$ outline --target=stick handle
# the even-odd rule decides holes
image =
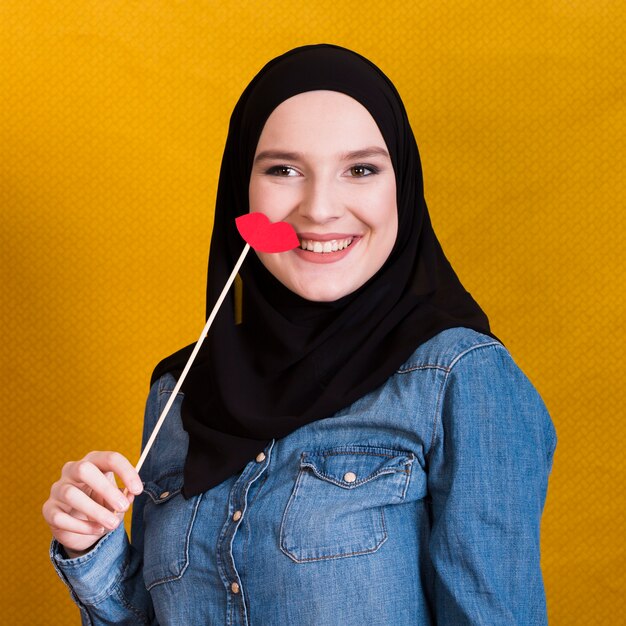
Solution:
[[[203,342],[206,337],[215,317],[233,282],[246,256],[250,249],[250,244],[246,244],[217,301],[212,310],[192,353],[189,358],[181,375],[178,380],[176,385],[172,392],[168,401],[161,414],[145,447],[135,468],[138,473],[143,464],[170,409],[173,404],[186,376],[188,373],[194,360],[198,353]]]

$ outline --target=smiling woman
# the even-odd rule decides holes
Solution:
[[[208,270],[207,313],[212,309],[242,250],[234,219],[254,212],[292,225],[301,246],[282,253],[249,255],[241,269],[242,321],[236,322],[234,297],[227,298],[178,395],[173,391],[194,345],[165,358],[153,372],[144,423],[144,447],[164,405],[173,397],[174,405],[142,469],[141,480],[126,458],[114,452],[95,452],[65,466],[43,510],[53,534],[50,558],[81,608],[84,623],[362,626],[453,624],[546,624],[546,609],[539,554],[539,528],[556,441],[555,429],[541,397],[488,325],[488,318],[459,280],[434,234],[425,200],[418,149],[400,96],[382,71],[360,55],[334,45],[315,45],[294,49],[269,62],[246,88],[233,111],[220,174]],[[132,543],[111,511],[128,509],[130,503],[114,485],[116,474],[136,497],[133,507]]]
[[[389,256],[396,239],[398,227],[395,174],[382,134],[371,114],[357,101],[343,93],[321,90],[295,95],[281,103],[271,114],[265,124],[258,143],[249,185],[250,210],[264,213],[273,221],[286,221],[295,228],[302,246],[289,253],[277,255],[259,253],[260,261],[284,286],[305,299],[316,301],[334,301],[356,290],[377,272]],[[304,151],[293,151],[294,147],[306,147]]]

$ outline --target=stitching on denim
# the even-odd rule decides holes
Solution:
[[[380,513],[382,521],[382,537],[379,543],[372,548],[365,550],[319,557],[312,557],[299,559],[285,548],[281,538],[280,547],[281,551],[296,563],[301,563],[326,560],[343,558],[373,553],[379,549],[385,542],[388,538],[388,536],[383,508],[380,506]]]
[[[425,364],[410,366],[396,370],[396,373],[401,374],[407,373],[421,369],[440,369],[444,371],[449,372],[456,362],[460,358],[468,352],[478,348],[493,345],[505,347],[499,342],[496,341],[486,342],[487,343],[477,344],[469,347],[464,351],[458,354],[448,366],[437,364]]]
[[[51,543],[50,550],[50,556],[52,564],[57,573],[69,591],[70,596],[79,609],[81,613],[87,618],[89,626],[93,626],[93,623],[86,607],[77,595],[65,574],[65,573],[58,564],[54,555],[54,548],[56,544],[61,545],[55,538]]]
[[[415,460],[415,456],[411,455],[412,457],[409,464],[406,466],[405,473],[406,474],[405,485],[402,494],[401,499],[405,499],[409,484],[413,463]]]
[[[379,549],[388,537],[383,509],[381,506],[380,510],[382,521],[382,537],[379,543],[372,548],[366,550],[347,553],[337,554],[320,557],[313,557],[301,559],[296,558],[296,555],[291,553],[285,545],[285,528],[288,512],[292,506],[299,492],[305,473],[301,466],[297,476],[295,484],[285,509],[282,516],[279,537],[279,544],[280,550],[295,562],[300,563],[341,558],[372,553]],[[305,456],[304,451],[300,456],[302,462]],[[408,474],[405,483],[405,491],[408,480]],[[395,472],[398,473],[407,473],[405,472]]]
[[[366,478],[350,483],[343,481],[338,481],[332,476],[318,469],[314,462],[306,460],[307,456],[307,452],[301,453],[300,467],[307,467],[312,470],[314,474],[320,478],[345,489],[353,489],[367,483],[381,475],[396,473],[406,473],[408,482],[411,471],[411,467],[415,459],[415,455],[411,452],[383,447],[371,447],[372,451],[360,450],[354,450],[359,447],[364,448],[367,446],[342,446],[328,450],[323,450],[319,452],[309,452],[308,457],[321,456],[324,458],[335,456],[357,455],[372,456],[389,459],[399,458],[408,459],[403,463],[403,467],[387,468],[382,468],[366,476]],[[402,500],[406,493],[407,484],[403,490]],[[390,452],[390,454],[384,454],[383,450]]]
[[[179,574],[157,579],[151,582],[150,585],[145,585],[148,591],[157,586],[157,585],[181,579],[189,565],[189,552],[190,538],[200,503],[204,494],[195,495],[196,500],[186,532],[184,555],[184,559],[182,567]]]
[[[117,586],[114,592],[117,596],[121,604],[128,610],[134,614],[137,618],[141,620],[141,623],[149,626],[150,622],[149,622],[148,617],[144,612],[133,605],[128,601],[122,590],[120,585]]]
[[[349,454],[353,455],[357,455],[376,456],[386,458],[394,458],[397,456],[405,455],[405,453],[397,454],[386,454],[355,450],[347,449],[343,451],[330,451],[326,453],[321,453],[321,456],[327,457],[332,456],[339,456]]]
[[[417,370],[424,369],[440,369],[446,371],[449,369],[444,366],[436,364],[424,364],[422,365],[408,366],[403,369],[397,369],[396,372],[398,374],[404,374],[412,372]]]
[[[159,378],[158,393],[159,396],[167,393],[171,393],[176,385],[176,380],[173,384],[175,385],[170,388],[166,385],[165,380],[169,373],[165,373]],[[180,391],[177,392],[177,396],[184,397],[184,393]]]
[[[70,562],[65,562],[63,565],[64,568],[70,570],[81,567],[93,559],[98,550],[107,542],[114,531],[108,532],[90,548],[89,552],[74,559]]]
[[[294,502],[299,490],[303,475],[302,469],[299,469],[292,492],[288,500],[286,508],[283,512],[279,534],[279,542],[281,550],[290,556],[289,553],[282,549],[285,541],[285,529],[288,513]],[[301,458],[305,455],[302,452]]]
[[[122,563],[119,574],[114,579],[109,586],[104,588],[100,593],[94,596],[87,601],[82,601],[85,606],[94,606],[106,600],[115,593],[116,586],[120,583],[123,578],[129,563],[129,555],[126,555]]]
[[[178,469],[176,470],[172,470],[160,476],[154,480],[144,482],[144,491],[150,498],[154,504],[159,505],[163,504],[167,502],[182,491],[182,486],[171,491],[166,498],[161,498],[156,489],[152,490],[150,486],[152,484],[159,488],[158,491],[162,493],[159,483],[169,478],[180,476],[182,470]],[[152,492],[152,491],[154,491],[154,496]]]
[[[430,457],[434,444],[436,436],[438,423],[441,412],[443,399],[444,395],[453,367],[460,361],[462,357],[477,349],[492,346],[500,347],[507,352],[506,348],[499,342],[494,341],[472,346],[460,353],[453,359],[440,387],[435,408],[433,419],[433,423],[431,439],[428,450],[425,455],[426,460]]]
[[[308,464],[304,461],[301,467],[306,467],[312,470],[314,474],[320,478],[345,489],[351,490],[369,482],[382,475],[407,473],[406,465],[407,465],[413,462],[411,461],[405,465],[405,469],[399,468],[383,468],[369,475],[365,478],[351,483],[347,483],[339,481],[332,476],[318,470],[318,468],[313,464]]]
[[[240,620],[242,624],[247,624],[248,622],[245,615],[244,596],[244,589],[243,584],[240,579],[241,584],[240,585],[239,597],[240,596],[238,604],[239,606]]]
[[[305,453],[311,456],[336,456],[348,454],[357,454],[393,458],[399,456],[405,456],[410,453],[404,450],[393,449],[380,446],[375,446],[354,444],[352,445],[346,445],[329,448],[325,448],[317,450],[310,450]]]
[[[243,562],[247,564],[248,558],[251,532],[251,527],[249,521],[249,515],[244,514],[241,520],[237,525],[237,527],[242,527],[245,533],[246,540],[243,545]],[[252,508],[252,506],[258,497],[267,481],[268,476],[265,472],[261,477],[257,487],[257,490],[253,497],[247,505],[246,509],[248,510]]]
[[[471,352],[479,348],[485,348],[483,347],[493,346],[500,347],[506,351],[506,349],[500,342],[494,341],[484,343],[472,346],[468,348],[464,351],[458,354],[453,360],[450,365],[450,371],[454,366],[462,357]]]
[[[159,396],[171,394],[173,391],[173,389],[164,389],[159,391]],[[184,398],[184,393],[179,391],[176,395],[178,397]]]
[[[237,582],[240,586],[239,593],[235,597],[228,594],[229,600],[233,597],[233,607],[237,607],[239,611],[240,623],[248,624],[246,599],[247,598],[241,578],[234,561],[233,552],[233,546],[236,534],[242,525],[247,523],[247,514],[239,521],[233,526],[231,524],[231,503],[233,503],[233,493],[237,494],[237,498],[242,498],[241,510],[245,512],[252,506],[248,501],[248,494],[251,487],[260,478],[259,489],[263,486],[267,477],[266,471],[271,461],[274,440],[266,446],[267,456],[263,463],[259,462],[256,469],[252,472],[250,477],[246,476],[246,480],[242,483],[244,473],[237,479],[229,497],[228,514],[226,522],[223,528],[225,529],[224,538],[231,537],[227,547],[231,562],[229,564],[232,568]],[[243,562],[246,563],[247,546],[244,542],[243,551]]]
[[[226,506],[226,519],[217,537],[215,544],[215,551],[217,567],[220,578],[225,588],[227,607],[226,611],[227,615],[227,623],[229,624],[234,620],[231,616],[233,610],[231,594],[228,589],[231,579],[229,578],[228,565],[226,561],[222,556],[223,549],[222,548],[232,530],[231,526],[230,503],[230,494]],[[226,551],[230,553],[230,548],[227,544]]]

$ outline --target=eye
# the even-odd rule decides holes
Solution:
[[[283,177],[297,176],[298,174],[296,170],[291,167],[282,165],[278,165],[269,168],[266,172],[266,174],[274,176]]]
[[[351,176],[356,177],[364,177],[372,175],[377,174],[379,170],[375,166],[362,164],[358,164],[353,166],[349,169]]]

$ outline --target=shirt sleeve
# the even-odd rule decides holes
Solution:
[[[437,624],[525,625],[547,624],[546,603],[540,563],[540,525],[556,441],[556,433],[546,406],[532,384],[500,343],[473,347],[457,357],[448,371],[442,390],[440,408],[428,460],[431,509],[430,559],[433,569],[433,608]]]
[[[123,625],[156,624],[150,595],[145,587],[143,579],[143,543],[142,512],[145,495],[135,497],[132,515],[132,546],[129,541],[123,523],[97,542],[87,554],[69,559],[62,546],[53,538],[50,548],[50,558],[57,573],[69,589],[71,597],[80,609],[82,624],[95,626],[117,624]],[[144,425],[144,441],[146,436],[147,424],[151,423],[158,408],[158,382],[154,382],[148,397]]]

